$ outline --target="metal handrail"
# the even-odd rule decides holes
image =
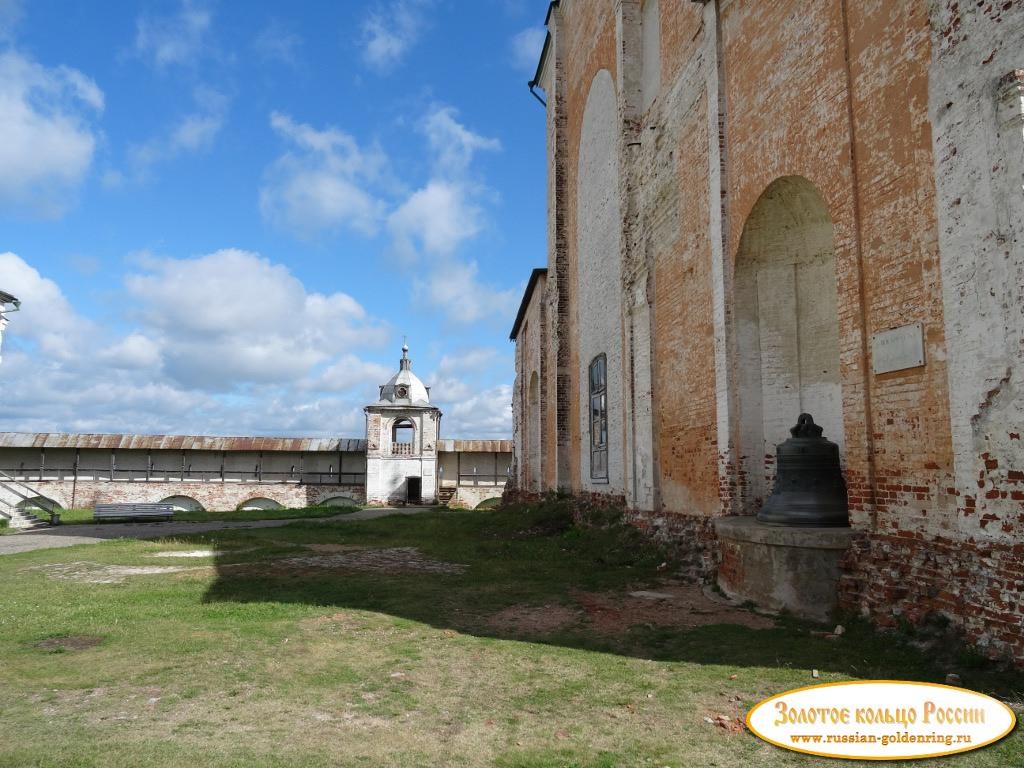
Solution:
[[[0,487],[19,497],[24,501],[32,501],[37,504],[37,508],[47,513],[52,517],[60,509],[60,505],[47,499],[35,489],[0,470]],[[0,514],[10,521],[13,517],[13,512],[17,509],[16,505],[0,500],[0,504],[6,504],[11,514],[6,513],[0,510]],[[30,495],[23,494],[15,485],[28,491]]]

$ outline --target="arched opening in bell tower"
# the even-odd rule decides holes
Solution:
[[[833,224],[823,197],[812,183],[803,177],[780,177],[765,189],[745,222],[736,259],[734,299],[739,413],[738,438],[741,460],[744,514],[756,513],[767,496],[775,479],[775,446],[787,438],[800,413],[809,413],[824,430],[824,435],[843,449],[842,399],[839,371],[839,334]]]
[[[397,419],[392,426],[392,453],[398,455],[406,455],[411,454],[415,435],[415,427],[412,421],[408,419]]]

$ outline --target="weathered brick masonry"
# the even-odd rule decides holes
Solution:
[[[73,485],[69,480],[33,480],[30,485],[42,495],[66,508],[93,508],[96,504],[115,503],[155,503],[172,496],[187,497],[196,501],[206,510],[234,510],[244,503],[256,499],[269,499],[284,507],[297,508],[316,505],[330,499],[351,499],[355,504],[365,501],[365,485],[280,484],[233,482],[229,483],[176,481],[162,483],[141,481],[135,482],[97,480],[79,481]]]
[[[1024,2],[793,0],[561,0],[548,13],[550,39],[538,73],[547,101],[549,181],[549,261],[541,302],[549,319],[517,334],[517,364],[545,360],[540,477],[545,487],[624,496],[635,524],[676,545],[690,573],[708,578],[721,563],[712,522],[717,516],[756,513],[774,482],[774,449],[801,410],[810,410],[840,447],[857,542],[845,559],[839,602],[886,627],[939,611],[985,652],[1024,661],[1024,550],[1024,190]],[[620,363],[609,375],[609,457],[618,462],[605,488],[590,479],[587,365],[598,350]],[[924,362],[878,372],[874,337],[893,328],[923,341]],[[580,185],[602,162],[592,152],[606,140],[592,127],[613,125],[616,139],[599,177],[618,181],[598,194]],[[613,255],[596,260],[589,232],[617,232]],[[614,302],[606,296],[607,259],[617,256],[620,282]],[[514,404],[517,429],[533,416],[521,385]],[[593,335],[616,310],[620,333]],[[614,89],[615,108],[599,107],[608,82]],[[619,211],[614,227],[600,217]]]

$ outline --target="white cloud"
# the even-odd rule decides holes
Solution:
[[[496,365],[499,355],[496,349],[488,347],[464,349],[456,353],[444,354],[438,364],[437,370],[440,375],[452,375],[479,374],[484,373]]]
[[[536,70],[546,36],[545,27],[530,27],[522,30],[512,37],[510,44],[513,64],[517,68],[532,75]]]
[[[162,363],[162,357],[158,344],[144,335],[136,332],[131,334],[102,350],[98,356],[98,360],[114,368],[123,369],[159,369]]]
[[[390,378],[397,366],[362,359],[361,348],[381,348],[391,339],[352,297],[339,293],[329,295],[309,292],[285,267],[245,251],[225,250],[188,260],[137,256],[138,267],[126,281],[127,295],[117,302],[130,326],[126,333],[89,321],[76,311],[58,284],[13,253],[0,253],[0,284],[23,300],[22,311],[11,316],[0,371],[0,425],[13,430],[217,434],[363,435],[362,405],[375,399],[378,385]],[[511,433],[510,386],[494,382],[510,366],[509,355],[496,348],[474,347],[447,352],[424,380],[432,386],[432,398],[445,412],[445,437],[505,438]]]
[[[321,130],[294,121],[290,116],[275,112],[270,117],[271,127],[295,148],[280,157],[270,168],[260,194],[261,213],[271,222],[306,239],[346,227],[372,236],[377,230],[387,208],[369,189],[371,184],[379,179],[387,162],[385,155],[378,147],[361,148],[353,137],[333,127]]]
[[[415,191],[389,216],[388,223],[396,251],[406,263],[415,261],[421,250],[430,255],[450,255],[482,229],[485,214],[476,201],[487,196],[489,191],[470,177],[469,168],[477,151],[497,151],[501,146],[498,140],[479,135],[458,122],[455,109],[438,105],[429,111],[420,123],[420,130],[426,135],[433,158],[433,176],[426,185]]]
[[[33,267],[13,252],[0,253],[0,285],[6,291],[18,297],[21,302],[21,311],[13,316],[7,333],[9,337],[23,339],[38,350],[39,354],[56,361],[67,361],[79,354],[82,343],[91,330],[91,324],[75,312],[58,285],[52,280],[43,276]]]
[[[500,141],[476,133],[458,121],[455,109],[440,104],[430,109],[416,125],[426,138],[431,160],[431,174],[427,181],[397,202],[375,189],[393,187],[386,177],[389,161],[380,147],[362,148],[352,136],[334,127],[318,129],[276,112],[271,115],[271,127],[293,147],[271,166],[259,198],[265,219],[306,239],[346,228],[373,236],[385,221],[392,252],[404,266],[426,265],[426,273],[417,284],[416,295],[443,311],[456,325],[496,319],[504,324],[515,307],[516,293],[495,288],[478,279],[478,263],[460,261],[457,252],[483,230],[487,222],[483,201],[493,200],[496,194],[473,176],[472,164],[478,152],[501,150]]]
[[[287,269],[247,252],[227,250],[188,260],[140,258],[141,265],[128,281],[128,300],[119,302],[135,327],[121,337],[109,328],[88,321],[75,311],[57,284],[11,252],[0,254],[0,284],[24,301],[7,329],[1,375],[0,420],[5,429],[32,431],[119,431],[137,433],[360,435],[363,429],[361,406],[375,394],[377,384],[392,374],[386,367],[360,361],[350,350],[361,345],[380,346],[386,335],[353,298],[341,293],[327,295],[308,292]],[[331,389],[348,389],[349,396],[333,396]]]
[[[203,52],[212,20],[212,13],[200,3],[189,0],[183,0],[180,9],[175,15],[160,17],[145,16],[137,19],[134,46],[136,53],[150,58],[159,67],[175,64],[195,64]]]
[[[429,145],[435,156],[435,172],[448,177],[458,177],[465,174],[477,151],[496,151],[502,148],[498,139],[484,137],[467,128],[456,120],[457,111],[452,107],[438,106],[431,110],[424,119],[422,127],[428,138]]]
[[[445,430],[447,434],[455,435],[463,439],[508,439],[512,433],[512,386],[507,384],[501,384],[478,392],[474,395],[452,403],[444,409]]]
[[[252,45],[257,54],[266,61],[275,61],[294,67],[298,65],[298,52],[304,42],[299,35],[288,30],[275,20],[270,22],[255,38]]]
[[[145,142],[128,147],[128,164],[131,169],[126,172],[110,169],[104,174],[103,181],[105,186],[113,188],[119,187],[128,182],[142,183],[150,178],[153,167],[160,163],[169,161],[183,153],[193,153],[208,149],[213,143],[226,122],[229,100],[225,95],[209,87],[200,87],[195,90],[194,98],[196,105],[195,110],[179,119],[163,135],[152,138]]]
[[[425,383],[431,386],[431,399],[444,413],[444,437],[508,439],[512,433],[511,408],[511,385],[497,383],[513,366],[511,351],[505,352],[493,347],[468,347],[444,353],[434,370],[422,376]]]
[[[380,325],[368,318],[362,306],[349,295],[310,293],[285,267],[248,252],[230,249],[191,259],[143,259],[143,270],[126,278],[127,293],[143,308],[142,320],[161,346],[166,374],[186,386],[222,392],[244,382],[294,382],[310,375],[315,367],[357,346],[378,344],[385,336]]]
[[[378,386],[388,381],[394,375],[394,370],[382,364],[364,361],[352,354],[345,354],[325,369],[322,374],[310,383],[310,387],[322,392],[343,392],[347,391],[370,400]]]
[[[480,231],[483,211],[468,198],[466,186],[460,184],[434,179],[423,188],[416,191],[388,217],[388,227],[393,237],[397,251],[407,261],[415,260],[419,247],[431,255],[450,255],[465,241],[471,238]]]
[[[496,371],[511,368],[511,360],[502,360],[496,348],[484,348],[465,349],[443,355],[434,372],[427,376],[432,384],[433,399],[437,402],[447,404],[462,402],[473,397],[481,391],[488,388],[484,383],[492,380],[492,374]]]
[[[392,69],[399,63],[418,40],[426,23],[425,10],[429,3],[424,0],[395,0],[384,6],[379,6],[366,17],[362,26],[363,59],[366,64],[375,69],[382,72]]]
[[[177,150],[196,151],[210,146],[223,126],[227,112],[228,100],[223,94],[208,88],[199,88],[196,93],[197,111],[187,115],[176,125],[171,134],[170,147]]]
[[[67,206],[71,194],[81,183],[92,162],[97,139],[96,133],[90,122],[93,115],[104,110],[104,95],[94,81],[79,71],[66,67],[47,68],[13,51],[0,54],[0,122],[0,203],[21,207],[43,216],[59,216]]]
[[[426,280],[419,281],[416,286],[417,296],[446,313],[449,320],[458,325],[467,325],[483,322],[493,322],[503,326],[512,324],[519,293],[514,289],[504,290],[482,283],[478,278],[478,267],[475,262],[443,261],[436,265]]]

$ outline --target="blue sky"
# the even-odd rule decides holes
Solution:
[[[403,335],[408,335],[414,367],[446,414],[442,431],[449,437],[510,437],[513,348],[506,338],[529,270],[546,259],[544,112],[525,89],[540,51],[545,4],[514,0],[341,2],[0,0],[0,287],[24,301],[4,334],[0,375],[0,430],[233,434],[361,435],[364,405],[396,368]]]

